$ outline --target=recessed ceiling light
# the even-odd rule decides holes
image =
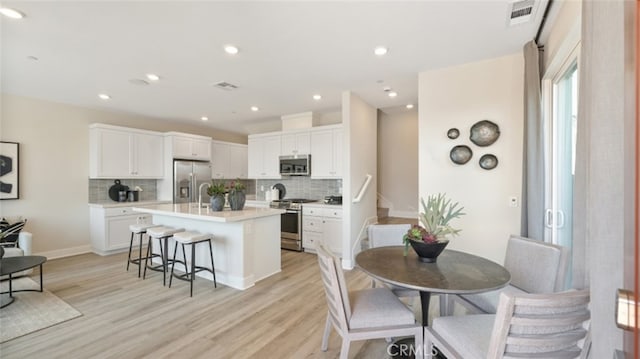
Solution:
[[[253,112],[259,111],[259,108],[256,106],[251,106],[251,111],[255,111]]]
[[[322,96],[318,94],[314,94],[316,95],[313,95],[313,99],[317,101],[322,99]]]
[[[147,79],[149,79],[151,81],[159,81],[160,79],[161,78],[157,75],[152,73],[147,73],[149,74],[146,74]]]
[[[13,19],[21,19],[25,17],[26,16],[22,13],[16,10],[9,8],[4,7],[0,7],[0,14]]]
[[[381,56],[385,55],[388,51],[389,50],[385,47],[383,46],[379,46],[374,49],[374,53],[379,56]]]
[[[149,85],[149,82],[142,79],[141,79],[133,78],[135,79],[130,79],[129,82],[130,83],[134,85],[144,86]]]
[[[203,121],[208,121],[208,117],[204,116],[202,116],[201,119]]]
[[[225,45],[224,48],[225,52],[226,52],[229,54],[235,55],[236,54],[240,51],[239,50],[236,46],[230,45]]]
[[[407,109],[411,109],[415,106],[412,104],[407,104],[406,107]]]
[[[397,96],[398,95],[397,92],[393,91],[392,91],[388,93],[388,96],[393,98]]]
[[[99,98],[106,101],[106,100],[110,100],[112,98],[107,94],[102,93],[98,95]]]

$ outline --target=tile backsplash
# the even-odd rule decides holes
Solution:
[[[320,200],[329,195],[341,195],[342,191],[342,179],[314,179],[304,176],[295,176],[297,177],[269,180],[256,180],[256,200],[265,200],[265,192],[271,188],[275,183],[281,183],[286,188],[286,194],[285,198],[296,198],[315,199]],[[260,189],[264,186],[264,192]]]
[[[89,202],[92,203],[107,202],[112,201],[109,197],[108,193],[109,189],[114,183],[114,179],[89,179]],[[131,189],[133,189],[137,186],[143,189],[139,194],[139,201],[147,201],[156,200],[157,198],[156,180],[146,179],[121,179],[121,184],[127,186]]]

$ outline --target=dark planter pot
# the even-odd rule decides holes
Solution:
[[[246,199],[246,197],[245,193],[240,191],[235,191],[237,192],[230,192],[229,195],[229,202],[231,210],[235,211],[236,210],[242,210],[244,207]]]
[[[448,240],[440,242],[433,243],[429,243],[421,242],[410,240],[410,244],[418,256],[420,261],[428,263],[432,263],[437,261],[437,258],[442,252],[448,244],[449,242]]]
[[[211,203],[211,210],[214,211],[222,211],[225,203],[225,196],[222,194],[217,194],[219,195],[215,195],[211,196],[210,205]]]

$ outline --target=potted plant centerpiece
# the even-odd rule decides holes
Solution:
[[[245,185],[238,179],[234,180],[236,181],[231,182],[229,192],[229,202],[231,210],[242,210],[244,207],[246,199],[245,191]]]
[[[421,201],[423,212],[420,214],[419,219],[422,225],[415,225],[410,228],[403,238],[405,246],[404,254],[407,255],[410,244],[418,255],[420,260],[424,262],[435,262],[438,256],[450,241],[445,238],[449,235],[456,235],[462,230],[453,228],[449,223],[452,219],[458,218],[466,213],[461,212],[465,207],[460,207],[458,202],[452,203],[451,200],[446,198],[445,194],[429,195],[426,204],[423,198]]]
[[[207,189],[207,194],[212,197],[210,199],[211,209],[214,211],[222,211],[225,203],[225,186],[223,182],[216,182],[212,179],[211,184]]]

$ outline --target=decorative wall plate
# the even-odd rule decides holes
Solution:
[[[470,140],[478,146],[484,147],[488,146],[492,144],[499,138],[500,134],[499,125],[487,120],[483,120],[476,123],[471,127]]]
[[[459,137],[459,130],[456,128],[450,128],[447,133],[447,137],[450,139],[455,139]]]
[[[471,149],[465,145],[459,145],[452,148],[450,152],[450,158],[453,163],[461,165],[467,163],[471,159],[473,154]]]
[[[490,170],[495,168],[498,164],[498,160],[496,156],[492,154],[485,154],[480,158],[479,163],[480,167],[486,170]]]

